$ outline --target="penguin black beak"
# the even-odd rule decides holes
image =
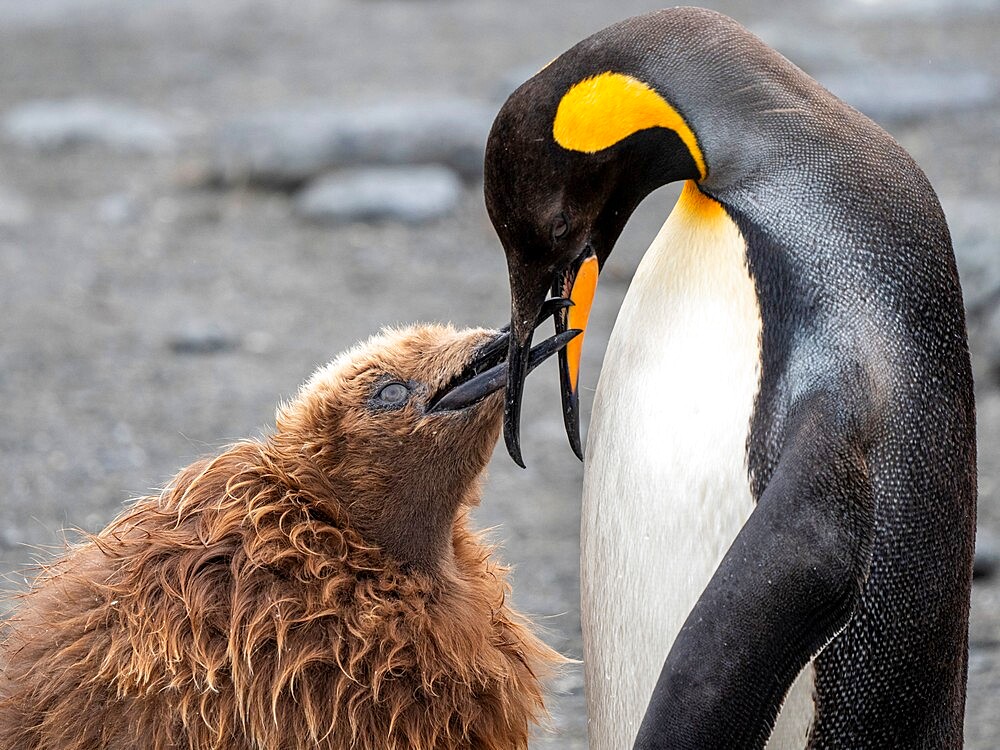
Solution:
[[[519,435],[520,415],[524,382],[528,372],[528,364],[534,331],[542,317],[549,285],[549,276],[528,272],[511,264],[510,271],[512,309],[509,346],[507,360],[507,379],[505,396],[503,433],[507,450],[512,459],[521,467],[525,467],[520,448]]]
[[[509,345],[504,421],[504,437],[508,453],[517,464],[524,468],[519,439],[519,424],[524,381],[529,370],[529,356],[534,328],[549,315],[548,306],[558,301],[562,304],[554,310],[557,335],[572,330],[579,331],[560,352],[560,377],[564,422],[571,447],[579,458],[583,457],[579,426],[578,376],[583,337],[595,292],[599,267],[597,254],[588,246],[569,268],[556,276],[551,288],[557,297],[543,302],[546,289],[531,287],[538,278],[519,270],[511,273],[512,305],[511,335]],[[534,320],[534,326],[527,325]]]

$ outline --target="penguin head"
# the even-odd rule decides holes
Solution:
[[[510,96],[495,119],[486,147],[484,190],[488,212],[506,253],[512,298],[511,336],[504,430],[509,453],[521,465],[518,424],[525,363],[537,314],[549,292],[572,299],[574,306],[556,317],[559,326],[584,329],[599,272],[635,208],[652,190],[671,181],[703,178],[708,171],[693,131],[667,98],[626,64],[612,65],[583,42],[549,64]],[[582,340],[577,340],[562,353],[560,369],[567,431],[575,451],[581,456],[577,401],[577,377]]]
[[[434,569],[449,556],[452,526],[460,508],[479,502],[479,480],[499,436],[503,407],[501,392],[505,381],[506,333],[481,329],[459,330],[447,325],[419,325],[386,330],[344,353],[314,374],[294,399],[279,410],[274,442],[290,455],[303,458],[310,471],[318,471],[338,511],[347,510],[351,523],[361,534],[405,564]]]

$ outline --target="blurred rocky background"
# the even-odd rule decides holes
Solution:
[[[556,2],[424,0],[0,0],[0,574],[20,586],[27,566],[58,548],[63,529],[98,530],[131,498],[162,486],[177,468],[229,441],[265,430],[275,408],[317,365],[382,325],[419,319],[500,325],[508,313],[505,266],[481,200],[481,153],[491,118],[509,91],[569,45],[613,21],[657,7],[641,0]],[[967,747],[985,750],[1000,747],[1000,287],[1000,0],[761,0],[725,0],[711,5],[737,18],[838,94],[888,127],[926,170],[949,216],[965,290],[977,383],[980,445],[980,540],[972,615]],[[538,615],[555,647],[579,658],[578,539],[581,470],[562,434],[554,367],[531,378],[523,429],[526,472],[498,450],[478,521],[492,527],[517,569],[515,595],[521,607]],[[634,268],[677,194],[667,187],[646,200],[608,263],[585,352],[583,400],[588,407],[609,331]],[[581,671],[577,666],[558,680],[553,732],[538,738],[535,748],[583,748],[586,730]]]

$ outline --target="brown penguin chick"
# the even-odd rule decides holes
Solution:
[[[140,499],[102,532],[71,548],[63,558],[47,567],[18,602],[0,641],[0,749],[5,750],[124,750],[128,748],[425,750],[526,748],[530,725],[544,715],[541,678],[563,659],[534,635],[527,620],[509,607],[507,572],[469,523],[468,510],[479,502],[481,478],[501,429],[502,391],[438,409],[436,405],[506,345],[502,336],[482,330],[460,331],[444,326],[417,326],[376,336],[317,372],[279,412],[273,436],[243,442],[183,470],[159,496]]]

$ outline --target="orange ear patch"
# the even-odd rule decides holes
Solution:
[[[553,137],[558,144],[568,150],[593,153],[610,147],[636,132],[655,127],[662,127],[675,131],[688,149],[703,179],[707,173],[706,165],[695,135],[681,115],[659,94],[645,83],[631,76],[619,73],[606,72],[573,84],[560,101],[553,124]]]

